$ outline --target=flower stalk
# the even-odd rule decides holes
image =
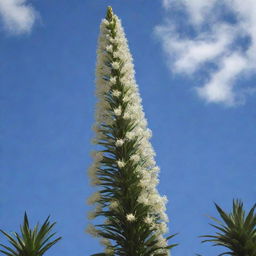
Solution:
[[[103,216],[106,220],[104,224],[95,225],[95,230],[90,226],[91,233],[104,239],[105,253],[98,255],[157,256],[166,256],[173,245],[168,246],[167,241],[172,236],[165,238],[164,235],[167,231],[168,218],[165,212],[167,200],[166,196],[160,196],[157,189],[159,169],[156,165],[154,158],[155,154],[150,143],[151,131],[147,128],[147,124],[141,103],[141,99],[135,79],[135,75],[132,57],[129,50],[127,41],[119,18],[113,13],[112,8],[108,7],[106,18],[102,20],[98,45],[96,76],[96,93],[98,100],[96,111],[96,124],[94,128],[96,135],[94,139],[98,151],[93,154],[94,161],[89,171],[92,185],[96,185],[99,189],[88,201],[94,204],[97,209],[91,216]]]

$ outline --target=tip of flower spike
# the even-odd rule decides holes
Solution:
[[[111,6],[108,6],[106,15],[106,19],[109,21],[111,21],[113,17],[113,11]]]

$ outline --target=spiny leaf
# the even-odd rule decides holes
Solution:
[[[4,248],[8,251],[0,250],[0,251],[8,256],[40,256],[47,250],[62,238],[60,237],[50,242],[49,241],[56,233],[50,234],[49,233],[55,224],[55,222],[50,225],[49,219],[50,215],[45,221],[38,232],[39,225],[38,222],[34,229],[30,229],[28,217],[25,211],[23,225],[20,227],[21,235],[13,231],[13,237],[4,231],[0,230],[1,233],[5,235],[8,239],[10,244],[14,247],[13,249],[7,246],[0,244]]]
[[[219,225],[209,224],[220,232],[216,232],[216,235],[206,235],[200,237],[210,238],[201,242],[212,242],[214,246],[223,246],[231,250],[221,254],[222,255],[229,254],[235,256],[256,256],[256,216],[254,212],[256,205],[252,207],[247,216],[245,214],[242,201],[238,200],[233,200],[233,207],[232,212],[228,214],[221,209],[216,203],[215,205],[217,210],[221,217],[223,222],[221,222],[214,218],[210,218],[215,221]]]

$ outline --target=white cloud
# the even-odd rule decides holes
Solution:
[[[217,59],[223,53],[226,48],[230,43],[233,37],[233,30],[231,27],[224,25],[220,26],[210,33],[201,33],[196,37],[192,39],[179,37],[178,33],[172,25],[172,24],[156,27],[156,32],[163,40],[163,45],[164,49],[172,64],[170,66],[173,71],[179,72],[183,72],[188,74],[192,74],[198,70],[202,64],[213,59]],[[176,60],[173,63],[173,57]]]
[[[37,16],[36,12],[32,6],[28,4],[26,0],[0,0],[0,14],[5,30],[12,34],[19,34],[26,33],[30,32],[35,22]]]
[[[227,105],[231,106],[241,102],[241,97],[237,97],[233,89],[234,85],[234,81],[237,77],[240,74],[246,69],[247,61],[244,57],[236,53],[222,58],[220,65],[219,70],[213,73],[212,74],[209,81],[202,87],[197,88],[197,91],[200,96],[205,99],[209,102],[221,103],[225,103]]]
[[[191,22],[192,22],[196,25],[202,23],[204,20],[209,14],[211,10],[217,1],[218,0],[206,0],[208,1],[202,0],[175,0],[172,2],[176,2],[176,5],[183,5],[180,7],[185,8],[190,15]]]
[[[171,0],[163,0],[162,3],[163,7],[166,9],[168,9],[171,5]]]
[[[161,40],[167,59],[168,65],[171,71],[185,75],[195,75],[199,74],[205,78],[204,83],[196,86],[196,91],[199,97],[203,98],[207,102],[224,104],[228,106],[232,106],[243,103],[246,95],[256,91],[252,88],[243,88],[239,85],[238,80],[241,76],[248,77],[256,73],[256,1],[254,0],[180,0],[163,0],[163,6],[166,10],[166,21],[161,25],[156,27],[155,32]],[[175,12],[182,17],[184,25],[179,24],[176,16],[176,21],[173,18]],[[215,68],[206,68],[209,64]]]

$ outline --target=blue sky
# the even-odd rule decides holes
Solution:
[[[95,97],[94,74],[96,59],[96,47],[99,25],[107,6],[111,5],[122,21],[135,62],[136,74],[149,127],[153,132],[152,143],[157,154],[156,160],[161,169],[159,190],[169,198],[168,213],[170,220],[170,233],[180,232],[174,241],[181,244],[173,250],[173,255],[191,255],[198,253],[209,256],[216,255],[219,250],[206,244],[200,244],[199,235],[212,233],[207,215],[217,216],[212,202],[216,202],[228,211],[234,198],[242,198],[247,210],[255,203],[256,149],[255,57],[256,45],[254,2],[247,0],[248,4],[240,5],[238,1],[225,0],[222,7],[217,0],[206,1],[196,0],[187,1],[165,0],[133,0],[85,1],[53,0],[36,1],[0,0],[0,56],[0,139],[1,143],[0,166],[1,170],[0,189],[0,228],[9,231],[17,231],[26,210],[33,224],[38,220],[43,221],[50,213],[52,220],[57,221],[55,230],[64,238],[45,255],[87,255],[101,251],[98,241],[83,232],[87,223],[86,214],[89,209],[85,202],[92,191],[86,173],[91,161],[89,154],[93,147],[90,143],[93,134],[91,130],[94,120]],[[0,242],[6,241],[0,236]]]

